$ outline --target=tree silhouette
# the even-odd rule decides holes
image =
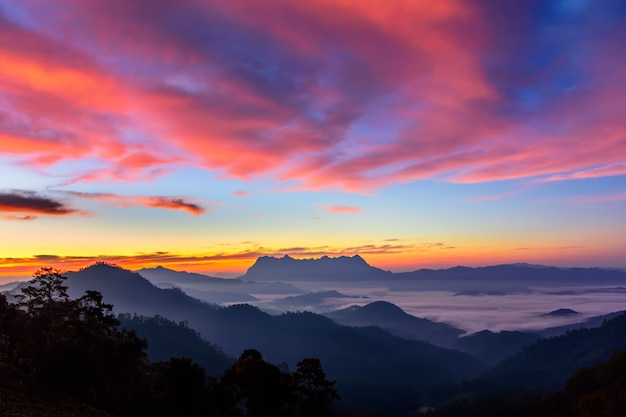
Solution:
[[[222,391],[230,395],[234,404],[238,404],[242,414],[252,417],[279,417],[285,415],[289,397],[289,384],[280,371],[278,367],[265,361],[260,352],[254,349],[246,349],[234,365],[225,372],[221,379]]]
[[[327,380],[320,361],[318,358],[306,358],[297,363],[297,369],[293,372],[292,377],[296,402],[296,408],[299,416],[306,417],[315,417],[332,416],[334,415],[330,409],[331,402],[335,399],[341,399],[334,387],[335,382]]]
[[[24,313],[14,305],[8,302],[4,295],[0,293],[0,361],[8,364],[15,363],[17,359],[16,351],[21,342],[25,332]]]
[[[211,394],[205,371],[199,365],[188,358],[173,357],[168,361],[158,362],[151,365],[153,376],[152,390],[153,406],[152,416],[168,417],[178,415],[189,417],[200,416],[206,416],[211,404]]]
[[[21,289],[21,294],[16,295],[19,307],[25,312],[27,324],[31,330],[23,344],[22,355],[30,359],[32,368],[35,373],[43,377],[48,377],[50,373],[46,368],[55,346],[67,340],[66,324],[72,313],[69,298],[67,291],[68,287],[64,285],[65,278],[59,270],[52,268],[42,268],[35,272],[29,286]]]

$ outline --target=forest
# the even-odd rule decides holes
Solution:
[[[331,402],[340,398],[333,381],[328,380],[319,359],[312,357],[299,361],[295,370],[290,372],[264,360],[262,353],[253,348],[244,350],[238,359],[219,376],[208,375],[200,365],[187,357],[172,357],[166,360],[151,362],[147,360],[147,342],[133,331],[120,326],[120,321],[112,312],[112,305],[105,303],[100,292],[88,289],[79,299],[69,299],[65,278],[58,270],[43,268],[34,274],[34,279],[17,296],[17,303],[10,303],[4,295],[0,295],[0,405],[4,415],[66,415],[159,416],[311,416],[332,416]]]
[[[64,417],[87,416],[158,416],[259,417],[392,416],[427,415],[431,417],[515,416],[576,417],[618,417],[626,414],[626,314],[618,315],[598,327],[573,330],[561,336],[538,340],[511,357],[485,370],[477,376],[452,383],[444,379],[438,381],[427,361],[415,359],[430,354],[431,360],[476,360],[469,355],[461,356],[439,356],[441,351],[423,344],[392,337],[379,328],[362,328],[340,327],[313,313],[290,313],[278,317],[280,326],[300,329],[293,335],[304,343],[313,343],[312,334],[329,331],[336,343],[328,347],[338,351],[346,364],[359,364],[352,372],[353,378],[339,388],[335,384],[336,375],[327,376],[320,359],[315,356],[303,356],[290,371],[288,361],[273,363],[265,358],[257,345],[244,349],[236,359],[207,341],[185,321],[175,322],[165,317],[113,313],[113,305],[106,303],[102,292],[87,289],[80,297],[70,297],[65,276],[58,269],[42,268],[34,274],[34,278],[10,298],[0,293],[0,408],[5,416]],[[215,312],[246,312],[245,320],[256,317],[256,326],[270,319],[248,305]],[[362,356],[362,360],[351,362],[350,352],[339,347],[346,336],[357,341],[361,349],[352,348],[352,356]],[[356,375],[379,375],[385,383],[376,390],[372,385],[364,385]],[[412,401],[408,401],[404,392],[393,392],[408,383],[415,393]],[[270,333],[275,343],[286,340],[276,332]],[[390,375],[395,375],[397,386],[388,386]],[[380,343],[378,351],[362,343]],[[239,322],[228,319],[233,333]],[[399,345],[414,356],[400,354]],[[311,350],[323,351],[321,345],[311,345]],[[386,357],[382,352],[397,352],[395,357]],[[380,372],[381,367],[387,367],[387,375]],[[339,394],[345,390],[346,401]]]

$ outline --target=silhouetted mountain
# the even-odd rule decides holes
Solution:
[[[591,328],[600,327],[605,321],[610,320],[624,313],[624,311],[621,311],[599,316],[589,318],[585,320],[578,323],[571,324],[552,327],[540,330],[535,332],[544,338],[559,336],[564,334],[570,331],[583,328]]]
[[[340,299],[347,298],[362,298],[360,297],[349,296],[334,290],[329,290],[327,291],[321,291],[313,292],[301,295],[293,296],[288,297],[274,301],[272,304],[287,309],[300,309],[318,305],[323,303],[330,298]]]
[[[351,257],[342,256],[334,258],[324,256],[318,259],[295,259],[286,255],[280,258],[266,256],[258,258],[253,266],[240,278],[253,281],[282,281],[286,282],[301,281],[361,281],[377,279],[385,279],[391,277],[393,273],[370,266],[358,255]]]
[[[148,268],[139,270],[138,272],[152,282],[161,286],[164,284],[179,287],[185,291],[189,289],[204,291],[211,291],[234,294],[239,293],[247,295],[252,294],[300,294],[306,291],[287,283],[271,282],[259,282],[243,281],[239,279],[229,279],[212,277],[200,274],[190,273],[182,271],[176,271],[162,267],[156,268]],[[203,296],[198,298],[206,299]]]
[[[429,342],[439,346],[450,347],[455,346],[458,337],[463,331],[447,324],[434,322],[430,320],[409,315],[396,305],[383,301],[377,301],[363,306],[354,306],[324,314],[339,324],[351,326],[378,326],[399,337],[414,340],[419,340]]]
[[[613,352],[626,347],[626,312],[606,322],[601,326],[597,328],[575,330],[561,336],[548,339],[543,339],[525,348],[521,352],[506,360],[485,374],[485,378],[492,380],[501,386],[537,387],[549,389],[561,389],[569,376],[574,372],[582,368],[608,359]]]
[[[523,348],[535,342],[541,338],[538,334],[515,331],[502,331],[495,333],[488,330],[484,330],[479,332],[468,335],[458,339],[455,348],[461,351],[467,352],[491,366],[495,365],[503,360],[512,356],[517,353]]]
[[[130,330],[135,330],[138,336],[147,340],[148,344],[148,358],[151,362],[168,360],[172,357],[184,357],[191,358],[204,368],[211,375],[220,375],[235,362],[234,358],[226,355],[216,346],[203,339],[198,332],[188,327],[186,322],[177,323],[160,316],[149,317],[126,314],[118,315],[123,327]]]
[[[426,269],[421,269],[413,272],[399,273],[394,274],[394,278],[399,278],[407,280],[421,280],[425,279],[448,280],[461,280],[469,282],[513,283],[530,284],[534,285],[558,283],[572,285],[584,283],[597,285],[626,284],[626,272],[618,269],[590,268],[563,268],[518,264],[512,265],[499,265],[473,268],[459,266],[447,269],[436,270]],[[490,291],[494,291],[493,287],[489,289]]]
[[[237,282],[241,283],[241,281],[236,279],[227,279],[214,277],[202,274],[186,272],[187,271],[176,271],[158,265],[156,268],[145,268],[135,271],[149,280],[154,283],[158,283],[165,282],[177,284],[203,284],[207,283],[220,284],[225,284]]]
[[[67,279],[66,283],[70,297],[75,298],[80,297],[86,290],[96,290],[102,293],[106,302],[114,305],[114,310],[117,314],[126,312],[149,316],[160,315],[175,321],[185,321],[191,316],[200,316],[218,307],[187,296],[181,289],[161,289],[156,287],[145,278],[138,274],[121,268],[105,264],[96,264],[78,271],[66,273]]]
[[[582,314],[578,312],[571,309],[565,308],[559,308],[561,309],[554,310],[548,313],[542,314],[543,317],[566,317],[579,315]]]

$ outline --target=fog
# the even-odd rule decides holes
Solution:
[[[573,286],[513,288],[509,290],[502,288],[498,291],[478,292],[474,295],[466,295],[463,290],[454,291],[446,290],[414,290],[406,289],[398,290],[393,286],[383,286],[366,283],[352,283],[345,285],[324,283],[323,287],[313,283],[297,284],[310,291],[318,291],[334,289],[342,293],[347,298],[324,298],[315,303],[286,306],[276,302],[285,298],[286,294],[251,294],[259,300],[251,303],[266,311],[277,313],[287,311],[308,311],[323,313],[345,308],[352,305],[365,305],[375,301],[383,300],[397,305],[410,314],[418,317],[451,324],[470,333],[486,329],[494,331],[507,330],[531,331],[581,322],[588,318],[618,311],[626,310],[626,290],[622,287]],[[542,315],[561,308],[576,310],[580,315],[561,317],[547,317]]]

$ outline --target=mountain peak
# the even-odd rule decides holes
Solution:
[[[390,273],[371,266],[358,254],[351,257],[346,256],[330,257],[326,255],[319,258],[296,259],[286,255],[281,258],[267,256],[259,257],[253,266],[249,268],[245,275],[241,278],[253,281],[324,281],[337,280],[341,281],[350,280],[367,280],[388,277]]]

